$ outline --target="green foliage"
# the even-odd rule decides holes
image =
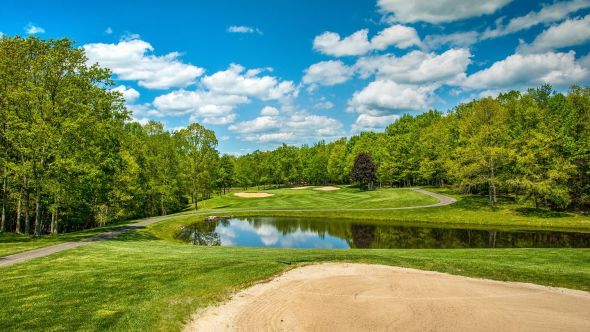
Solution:
[[[208,197],[218,183],[218,154],[215,148],[217,141],[213,132],[196,123],[175,134],[165,131],[162,123],[150,122],[143,126],[129,121],[129,112],[125,109],[122,94],[109,90],[113,84],[109,70],[87,65],[83,49],[74,46],[73,41],[66,39],[48,40],[4,36],[0,41],[0,172],[2,195],[2,219],[0,230],[39,234],[73,231],[123,220],[155,215],[163,215],[183,209],[187,203],[186,195]],[[222,184],[228,187],[232,169],[225,167]]]

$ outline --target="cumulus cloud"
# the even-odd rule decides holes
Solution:
[[[275,116],[279,114],[280,113],[278,109],[274,107],[269,106],[265,106],[261,111],[260,114],[263,116]]]
[[[349,101],[347,111],[365,114],[375,117],[390,115],[400,114],[413,111],[424,111],[428,109],[432,95],[437,86],[435,85],[416,85],[400,84],[390,80],[375,80],[363,89],[354,93],[352,97]]]
[[[475,31],[471,31],[467,32],[458,32],[449,34],[445,34],[431,35],[425,37],[422,45],[424,49],[437,49],[444,46],[449,46],[454,47],[465,48],[469,47],[477,42],[479,38],[480,34]]]
[[[246,34],[251,34],[253,33],[262,34],[262,31],[257,28],[252,27],[248,26],[231,26],[227,28],[227,32],[233,33]]]
[[[235,119],[234,109],[239,105],[245,104],[250,101],[246,96],[218,94],[208,91],[190,91],[182,90],[175,91],[159,96],[154,99],[153,105],[161,112],[174,115],[185,114],[191,114],[193,119],[201,118],[205,123],[218,124],[225,124],[233,122]]]
[[[133,103],[139,98],[140,94],[138,91],[130,87],[129,88],[124,85],[120,85],[110,90],[115,91],[121,93],[127,104],[131,104]]]
[[[316,109],[324,110],[331,109],[335,106],[334,105],[331,101],[327,100],[324,99],[326,98],[322,98],[319,102],[315,103],[313,107]]]
[[[325,138],[334,138],[342,135],[342,125],[338,120],[325,116],[311,114],[305,111],[288,112],[272,114],[262,111],[260,116],[250,120],[239,122],[229,126],[229,130],[236,133],[240,139],[247,141],[262,143],[300,143],[320,137]]]
[[[217,72],[212,75],[203,77],[201,81],[203,85],[211,91],[222,94],[230,94],[254,97],[264,100],[277,100],[290,97],[297,93],[297,89],[292,81],[280,81],[276,78],[268,75],[264,76],[257,76],[261,73],[260,69],[251,70],[244,72],[245,68],[238,64],[231,64],[227,70]]]
[[[140,86],[150,89],[166,89],[174,87],[185,87],[194,83],[196,78],[200,76],[204,73],[204,69],[190,64],[185,64],[179,60],[180,53],[174,52],[159,56],[152,54],[154,50],[151,44],[139,39],[122,40],[116,44],[97,43],[87,44],[83,46],[90,64],[98,63],[104,67],[110,68],[114,74],[116,74],[118,79],[137,81]]]
[[[45,29],[32,23],[28,23],[24,28],[26,33],[29,34],[41,34],[45,33]]]
[[[454,0],[417,0],[413,1],[401,0],[379,0],[378,5],[383,13],[390,14],[389,19],[396,22],[411,23],[422,21],[435,24],[451,22],[474,17],[491,14],[512,1],[513,0],[496,0],[476,1]]]
[[[373,50],[383,50],[393,45],[401,49],[405,49],[414,46],[420,45],[420,39],[417,32],[414,28],[401,25],[393,25],[381,31],[370,40],[368,37],[368,29],[363,29],[355,32],[348,37],[342,38],[339,34],[332,32],[326,32],[314,38],[313,47],[315,50],[327,55],[336,56],[352,56],[361,55]]]
[[[338,61],[331,60],[329,61],[323,61],[312,65],[306,69],[302,80],[304,84],[310,85],[313,90],[317,85],[330,86],[343,83],[349,80],[353,74],[353,70],[342,62],[338,60]]]
[[[541,54],[515,54],[495,63],[489,68],[479,71],[467,77],[463,84],[464,87],[469,88],[487,89],[529,87],[547,83],[559,87],[581,82],[588,79],[590,73],[588,68],[581,65],[575,58],[575,52],[571,51],[566,53],[549,52]]]
[[[579,18],[567,20],[557,25],[552,26],[544,31],[535,38],[531,44],[521,44],[518,49],[518,52],[525,53],[539,53],[551,50],[584,44],[590,40],[590,15],[588,15],[583,18]]]
[[[388,80],[398,82],[396,83],[416,84],[420,83],[449,82],[460,80],[464,77],[467,67],[471,62],[471,54],[469,50],[465,49],[451,49],[441,54],[429,53],[421,51],[413,51],[401,57],[397,57],[393,55],[388,55],[360,58],[354,66],[361,76],[365,78],[375,73],[378,80]]]
[[[368,114],[360,114],[357,118],[355,122],[351,127],[351,131],[354,133],[364,132],[371,131],[375,132],[382,131],[390,124],[394,122],[399,119],[399,115],[390,115],[376,116],[372,116]]]
[[[489,28],[481,35],[482,39],[488,39],[506,35],[533,27],[540,24],[546,24],[560,21],[567,17],[570,14],[586,8],[590,8],[590,0],[574,0],[572,1],[556,2],[552,4],[545,4],[540,11],[532,11],[523,16],[512,18],[506,25],[500,24],[493,29]]]
[[[106,27],[108,28],[104,31],[106,34],[110,34],[109,35],[113,33],[113,31],[111,27]]]

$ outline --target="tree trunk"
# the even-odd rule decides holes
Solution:
[[[30,234],[30,218],[28,205],[29,201],[29,195],[28,190],[25,194],[24,210],[25,214],[25,234]]]
[[[52,211],[51,214],[50,231],[51,234],[55,234],[55,211]]]
[[[5,231],[6,223],[6,215],[7,195],[7,184],[8,180],[7,177],[7,173],[6,166],[4,170],[3,184],[3,188],[2,207],[2,212],[0,224],[0,232],[4,232]]]
[[[164,216],[166,215],[166,210],[164,204],[164,195],[161,195],[160,206],[161,204],[161,215]]]
[[[36,187],[35,202],[35,216],[34,231],[34,235],[39,237],[40,233],[41,229],[40,230],[41,222],[41,218],[40,211],[41,213],[40,194],[40,189]]]
[[[21,233],[21,196],[22,192],[20,192],[18,198],[17,202],[16,221],[16,233],[19,234]]]

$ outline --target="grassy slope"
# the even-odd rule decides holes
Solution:
[[[155,229],[130,232],[117,239],[94,244],[2,269],[0,276],[0,307],[10,309],[0,311],[0,330],[29,330],[33,329],[54,330],[179,330],[195,310],[224,299],[232,292],[292,267],[281,262],[309,263],[325,261],[348,261],[386,264],[503,280],[510,280],[590,290],[590,250],[552,249],[443,250],[324,250],[200,247],[156,239]]]
[[[458,202],[451,205],[433,208],[378,211],[348,211],[344,213],[336,211],[303,211],[299,212],[261,211],[267,209],[307,209],[330,208],[369,208],[425,205],[435,203],[435,199],[407,189],[384,189],[371,192],[360,192],[354,188],[344,188],[338,191],[323,192],[310,189],[302,190],[283,189],[266,191],[277,195],[268,198],[252,199],[236,197],[232,194],[217,196],[200,204],[199,213],[223,214],[227,211],[237,209],[261,209],[257,211],[243,212],[230,212],[234,216],[260,216],[264,215],[331,218],[381,221],[386,222],[394,221],[401,224],[426,224],[432,226],[482,228],[497,228],[567,230],[585,232],[590,232],[590,217],[573,213],[548,212],[544,210],[527,208],[508,199],[502,199],[498,208],[493,208],[488,205],[485,197],[462,195],[458,195],[447,189],[427,188],[429,190],[457,198]],[[28,236],[9,234],[0,234],[0,257],[19,252],[91,236],[106,229],[102,228],[80,232],[33,238]],[[172,232],[178,230],[174,223],[166,223]],[[194,209],[178,214],[180,216],[194,214]],[[195,221],[194,215],[190,221]]]
[[[232,215],[241,216],[290,216],[393,221],[414,224],[428,224],[452,227],[488,228],[493,227],[524,229],[568,230],[590,232],[590,216],[566,212],[553,212],[540,209],[534,209],[516,203],[510,199],[501,199],[497,207],[489,206],[486,197],[454,194],[450,189],[428,188],[428,190],[456,198],[458,202],[446,206],[420,209],[409,209],[374,211],[348,211],[344,213],[337,211],[317,211],[287,212],[273,211],[231,212]],[[265,191],[271,193],[278,192],[278,195],[268,198],[249,199],[236,197],[231,194],[223,196],[217,196],[201,204],[201,210],[211,209],[213,214],[223,214],[225,210],[256,208],[264,209],[284,207],[283,202],[290,202],[291,206],[317,208],[324,206],[315,201],[317,191],[311,190],[296,190],[284,189],[275,191]],[[335,200],[330,203],[343,207],[358,207],[362,208],[383,207],[393,207],[432,204],[412,199],[401,205],[396,205],[397,196],[416,195],[422,195],[406,189],[384,189],[373,192],[377,196],[370,200],[362,200],[350,205],[346,205],[345,201]],[[327,199],[333,195],[343,195],[351,197],[361,197],[368,193],[362,193],[353,188],[348,188],[339,192],[324,192],[320,193]],[[314,200],[309,199],[314,196]]]
[[[243,198],[235,196],[233,193],[202,202],[201,208],[221,210],[219,209],[299,209],[303,210],[318,209],[374,208],[381,208],[404,207],[435,204],[439,201],[435,198],[416,192],[410,189],[392,189],[372,191],[360,191],[355,188],[343,187],[339,190],[331,191],[320,191],[312,189],[288,189],[260,190],[275,195],[267,198]]]

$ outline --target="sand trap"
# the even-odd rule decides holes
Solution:
[[[314,190],[325,191],[329,191],[340,190],[340,188],[339,187],[329,186],[325,186],[323,187],[319,187],[314,189]]]
[[[242,192],[238,193],[234,193],[234,195],[243,198],[261,198],[270,197],[274,195],[275,194],[263,193],[251,193]]]
[[[456,276],[433,272],[377,265],[351,264],[321,264],[294,269],[268,282],[258,284],[237,294],[223,306],[206,309],[185,327],[186,331],[378,331],[384,330],[401,331],[590,331],[590,293],[586,292],[519,283],[502,282]]]
[[[306,189],[313,188],[313,186],[303,186],[299,187],[294,187],[289,189],[296,190],[302,190]]]

